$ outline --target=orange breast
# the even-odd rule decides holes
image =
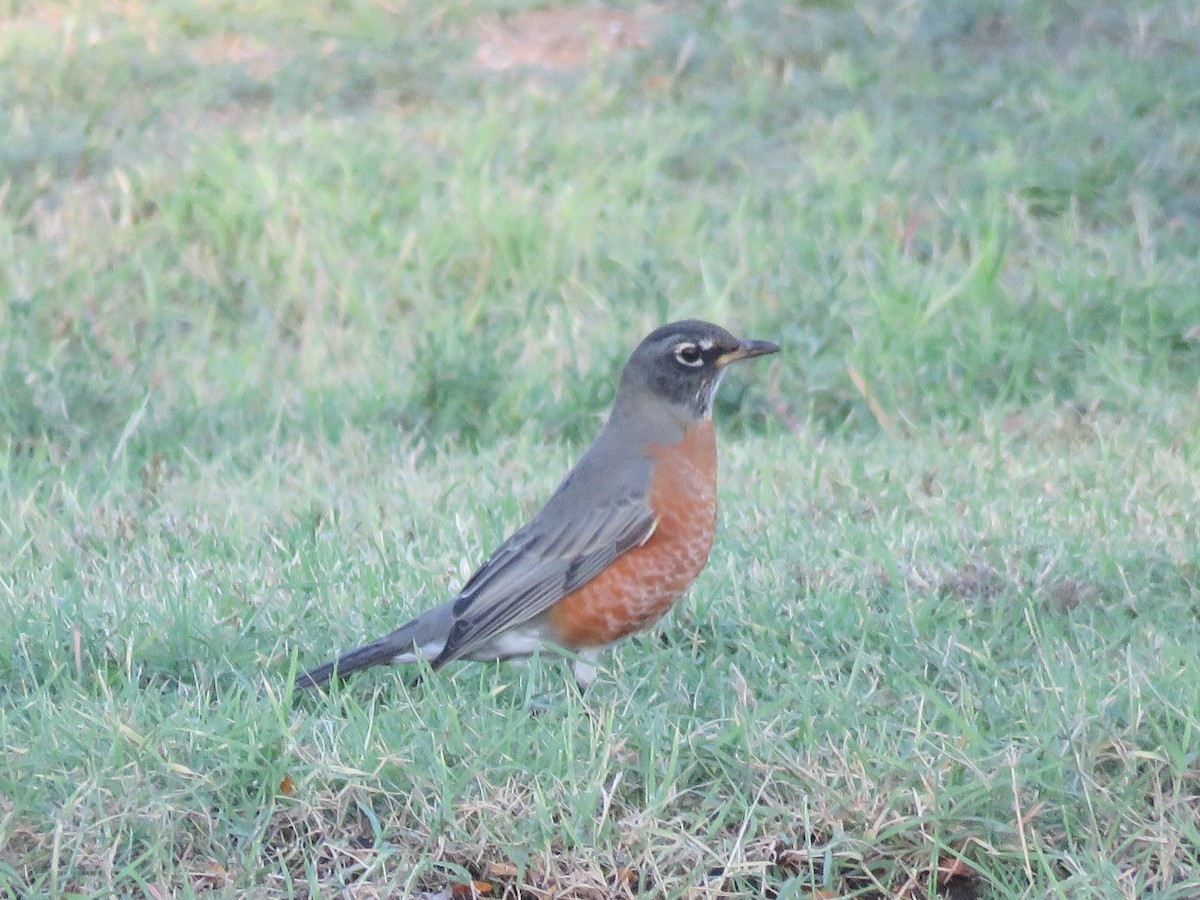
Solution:
[[[655,464],[649,501],[659,521],[648,542],[629,551],[593,579],[558,602],[549,613],[549,623],[560,645],[576,649],[602,646],[649,627],[668,611],[676,599],[688,588],[705,565],[713,540],[716,518],[716,449],[712,422],[707,419],[689,428],[680,444],[651,446]]]

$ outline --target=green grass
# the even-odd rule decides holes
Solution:
[[[0,896],[401,896],[483,878],[497,897],[716,896],[1197,897],[1200,883],[1200,15],[1186,2],[700,3],[659,12],[647,43],[569,71],[483,71],[473,63],[478,20],[527,3],[46,3],[0,6]],[[694,314],[784,345],[783,353],[731,376],[720,399],[722,521],[709,567],[663,629],[619,647],[584,701],[559,662],[459,667],[414,686],[391,670],[356,677],[328,696],[291,697],[288,677],[446,597],[497,542],[535,510],[596,430],[627,352],[654,324]]]

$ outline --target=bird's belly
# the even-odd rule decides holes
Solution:
[[[467,654],[465,658],[478,661],[505,660],[530,656],[536,651],[544,648],[553,650],[552,646],[548,646],[548,635],[537,621],[505,630]]]
[[[467,653],[464,658],[477,661],[496,661],[529,656],[553,640],[542,623],[535,621],[519,626],[509,628]],[[397,654],[389,661],[394,664],[412,663],[422,659],[434,661],[444,649],[445,640],[436,640],[417,648]]]
[[[644,544],[625,553],[593,579],[559,601],[548,613],[548,627],[555,641],[570,648],[600,647],[650,627],[670,609],[676,599],[689,587],[706,564],[715,531],[716,509],[716,452],[711,420],[692,426],[678,445],[652,447],[656,459],[649,500],[658,520],[654,533]]]

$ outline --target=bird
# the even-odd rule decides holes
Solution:
[[[779,345],[765,340],[741,340],[720,326],[694,319],[667,324],[653,330],[638,344],[623,367],[607,423],[538,513],[502,543],[471,576],[456,595],[389,633],[295,678],[298,688],[313,688],[371,666],[426,661],[433,671],[457,660],[494,661],[567,651],[581,694],[596,680],[599,652],[631,635],[648,629],[666,614],[706,565],[714,537],[717,512],[717,457],[712,415],[715,396],[729,364],[779,352]]]

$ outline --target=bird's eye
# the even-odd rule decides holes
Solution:
[[[675,348],[675,359],[680,363],[686,366],[695,367],[702,365],[703,361],[703,356],[701,350],[696,344],[690,343],[682,343]]]

